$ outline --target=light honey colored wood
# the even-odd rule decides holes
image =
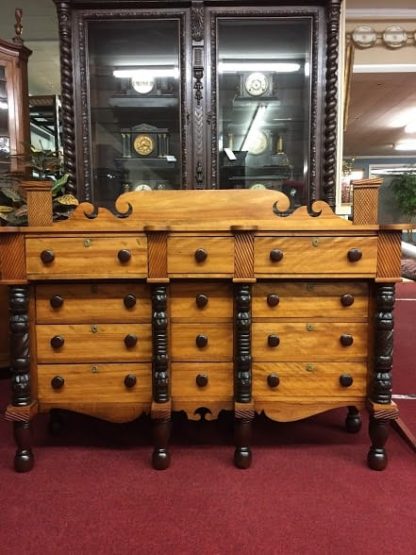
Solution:
[[[80,277],[93,278],[97,276],[109,278],[145,278],[147,273],[146,237],[138,235],[129,237],[110,236],[106,237],[93,235],[76,238],[55,237],[43,238],[28,238],[26,242],[27,275],[34,278],[41,276],[48,279]],[[43,250],[51,250],[55,256],[54,262],[46,264],[42,262],[40,255]],[[131,253],[131,261],[121,263],[117,256],[119,251],[127,248]]]
[[[170,286],[170,313],[172,322],[181,321],[194,321],[198,322],[221,321],[231,321],[233,316],[233,289],[231,284],[221,283],[216,283],[200,281],[200,282],[183,283],[173,282]],[[198,295],[205,295],[208,299],[206,306],[199,308],[196,301]]]
[[[79,324],[57,325],[38,325],[36,329],[37,341],[37,353],[38,361],[42,363],[70,362],[90,362],[95,364],[101,362],[122,362],[145,361],[151,360],[151,324],[99,324],[91,323],[91,325]],[[137,335],[138,340],[136,346],[129,348],[125,347],[124,338],[129,334]],[[62,336],[65,342],[62,348],[54,349],[50,344],[50,339],[55,336]]]
[[[232,324],[218,323],[192,323],[188,324],[182,323],[172,323],[171,328],[171,355],[172,361],[209,361],[213,362],[218,361],[231,361],[233,356],[233,337]],[[206,347],[199,348],[196,344],[196,338],[199,334],[208,337],[208,343]]]
[[[19,185],[26,194],[28,210],[28,226],[47,226],[51,225],[53,221],[52,198],[51,192],[53,183],[52,181],[47,181],[34,180],[30,181],[24,181]]]
[[[225,410],[229,411],[233,410],[233,405],[232,401],[214,400],[212,399],[207,402],[204,402],[202,407],[200,401],[188,400],[180,400],[174,399],[172,403],[172,411],[181,411],[185,412],[188,419],[190,420],[197,421],[204,420],[209,421],[217,419],[221,411]],[[208,409],[206,411],[200,409]]]
[[[62,409],[84,414],[115,423],[122,423],[129,422],[134,420],[143,414],[150,414],[150,407],[149,403],[137,402],[125,402],[117,404],[113,402],[107,403],[98,401],[98,402],[85,401],[85,403],[77,402],[67,402],[59,399],[55,402],[52,400],[44,401],[39,411],[44,413],[54,409]]]
[[[309,398],[287,398],[278,403],[274,401],[257,401],[255,404],[256,413],[263,413],[270,419],[281,422],[288,422],[300,420],[323,412],[338,408],[349,406],[353,406],[360,410],[365,409],[365,403],[361,397],[344,399],[328,398],[318,397],[313,399]]]
[[[61,283],[36,286],[36,316],[38,324],[51,323],[79,323],[132,322],[141,323],[151,321],[151,303],[149,286],[143,284],[122,282],[115,287],[114,284],[102,283],[80,284],[65,284]],[[126,308],[123,299],[128,295],[135,295],[137,304],[131,308]],[[56,295],[61,296],[64,302],[60,308],[53,308],[49,300]]]
[[[308,281],[297,282],[291,281],[268,281],[253,285],[252,302],[252,313],[253,319],[260,318],[337,318],[343,321],[354,319],[368,319],[368,286],[366,282],[342,281],[344,282]],[[341,299],[344,294],[352,295],[355,299],[351,306],[342,306]],[[275,306],[268,306],[267,299],[270,294],[278,295],[279,303]]]
[[[253,361],[305,361],[305,363],[312,363],[312,361],[345,361],[358,360],[367,356],[367,325],[362,323],[312,322],[272,322],[263,323],[253,323],[252,330],[252,345]],[[340,338],[344,334],[349,334],[353,336],[353,345],[346,347],[341,345]],[[268,335],[277,335],[281,341],[277,347],[268,347]],[[310,325],[311,331],[307,330]]]
[[[232,238],[220,237],[215,238],[211,237],[170,237],[168,240],[168,274],[233,274],[234,270],[234,242]],[[202,262],[197,262],[195,255],[196,249],[204,249],[207,254],[206,260]]]
[[[192,400],[199,400],[204,407],[212,400],[216,400],[221,399],[231,403],[233,399],[233,367],[232,363],[184,363],[171,363],[171,376],[172,386],[171,393],[175,401]],[[208,384],[200,388],[196,382],[196,377],[202,374],[208,378]]]
[[[373,275],[376,269],[377,257],[377,237],[322,237],[293,237],[285,238],[263,237],[255,239],[255,273],[266,274],[290,274],[294,275],[301,274],[319,274],[334,275],[338,274],[365,275]],[[353,248],[359,248],[362,252],[362,259],[356,262],[350,262],[347,257],[347,252]],[[273,248],[283,251],[283,259],[278,262],[272,262],[269,255]]]

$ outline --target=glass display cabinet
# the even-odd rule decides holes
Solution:
[[[287,193],[294,207],[320,197],[335,205],[338,44],[340,0],[320,0],[299,2],[199,1],[137,1],[56,0],[60,29],[62,82],[63,138],[66,169],[71,176],[69,186],[82,199],[109,206],[120,193],[131,190],[192,188],[233,189],[275,189]]]

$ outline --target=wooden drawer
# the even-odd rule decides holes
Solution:
[[[195,364],[189,363],[172,363],[171,368],[172,398],[175,400],[195,399],[208,402],[212,399],[220,399],[232,400],[233,396],[233,367],[232,363],[199,363]]]
[[[40,277],[44,279],[61,278],[95,278],[98,272],[101,278],[117,278],[146,277],[147,271],[147,240],[145,236],[118,236],[101,237],[85,236],[66,238],[27,238],[26,243],[27,274],[31,277]]]
[[[307,396],[320,397],[350,397],[365,396],[367,391],[366,366],[365,362],[349,363],[323,362],[315,361],[309,365],[298,363],[253,363],[253,396],[255,400],[282,399],[289,397],[303,397]],[[342,379],[345,384],[349,384],[348,377],[352,377],[352,384],[348,386],[340,384]],[[270,387],[269,382],[273,385],[278,381],[278,385]]]
[[[146,361],[151,360],[152,341],[150,324],[94,324],[90,325],[78,324],[70,325],[38,325],[36,329],[37,356],[39,362],[99,362]],[[54,347],[50,344],[54,337],[63,339],[63,346]],[[131,336],[137,337],[136,345],[128,346],[126,344],[131,345]],[[55,344],[62,342],[55,339]]]
[[[375,275],[377,256],[377,237],[276,237],[256,237],[255,242],[255,274],[285,274],[298,275],[323,274],[342,275],[346,274],[359,275]]]
[[[170,312],[172,320],[203,321],[211,321],[232,320],[233,314],[233,290],[232,285],[211,283],[205,283],[202,281],[198,283],[172,283],[170,287]]]
[[[252,303],[252,318],[336,318],[344,320],[351,319],[368,319],[368,284],[364,282],[355,282],[351,281],[333,282],[302,281],[298,282],[281,282],[280,281],[259,283],[253,286]]]
[[[299,361],[322,360],[344,360],[359,359],[367,356],[367,337],[368,329],[365,323],[330,323],[322,322],[300,323],[286,322],[282,323],[272,322],[268,323],[254,323],[252,329],[252,347],[253,361]]]
[[[232,324],[227,324],[221,323],[217,324],[209,323],[205,324],[197,323],[188,324],[176,323],[171,324],[171,352],[173,361],[202,361],[206,360],[213,361],[231,361],[233,356],[233,337]],[[206,343],[200,339],[198,338],[206,338]]]
[[[151,402],[152,396],[152,373],[150,364],[139,364],[102,364],[95,366],[83,364],[47,365],[39,365],[37,369],[38,397],[40,402],[65,403],[71,402],[76,403],[95,403]],[[126,387],[125,380],[128,375],[136,377],[136,383],[130,387]],[[52,382],[55,377],[59,378]]]
[[[234,271],[234,240],[230,237],[170,237],[168,240],[168,273],[175,275],[185,274],[194,275],[202,274],[215,275],[232,275]]]
[[[36,318],[38,323],[70,323],[109,322],[149,322],[151,318],[151,305],[150,292],[148,286],[144,284],[133,284],[120,282],[116,284],[95,284],[89,285],[60,283],[48,285],[37,285],[36,290]]]

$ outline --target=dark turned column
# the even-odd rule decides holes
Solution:
[[[349,433],[357,433],[361,428],[362,423],[360,414],[358,409],[353,406],[348,406],[348,412],[345,423],[346,429]]]
[[[237,285],[235,291],[235,333],[234,356],[235,425],[235,441],[236,447],[234,455],[234,459],[235,465],[239,468],[248,468],[251,464],[252,457],[250,448],[251,430],[252,421],[254,417],[254,412],[252,408],[252,368],[251,345],[251,289],[249,285]]]
[[[376,405],[391,405],[391,376],[393,348],[393,334],[394,324],[393,311],[395,299],[395,284],[376,284],[375,339],[375,350],[374,371],[370,401]],[[388,437],[389,422],[392,412],[387,406],[385,410],[370,410],[369,433],[372,442],[367,459],[369,467],[375,470],[383,470],[387,465],[388,460],[386,451],[384,447]]]
[[[167,287],[162,285],[155,285],[152,290],[152,363],[153,395],[152,412],[154,447],[152,458],[152,463],[154,468],[160,470],[168,468],[170,461],[170,454],[168,448],[168,443],[170,434],[171,418],[169,387],[168,331],[167,298]]]
[[[12,415],[8,417],[13,420],[14,436],[17,447],[14,463],[15,469],[19,472],[25,472],[31,470],[34,464],[34,458],[32,452],[32,428],[30,420],[30,412],[13,410],[13,407],[20,408],[29,407],[32,403],[30,380],[29,328],[28,307],[28,297],[27,286],[11,286],[10,291],[10,332],[12,387],[12,410],[7,411]]]

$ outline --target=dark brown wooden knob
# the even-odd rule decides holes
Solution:
[[[62,296],[58,295],[55,295],[50,298],[50,304],[52,308],[56,309],[62,307],[64,303],[64,299]]]
[[[351,346],[353,343],[353,336],[349,334],[342,334],[340,337],[340,341],[342,345],[343,346],[348,347],[346,346]]]
[[[199,387],[205,387],[208,383],[208,376],[205,374],[198,374],[196,377],[196,383],[198,386]]]
[[[270,388],[276,388],[280,384],[280,380],[279,376],[275,373],[272,373],[267,376],[267,383]]]
[[[354,302],[354,296],[350,294],[343,294],[341,298],[341,303],[344,307],[351,306]]]
[[[43,250],[40,255],[41,260],[44,264],[48,264],[54,261],[55,257],[55,255],[53,251],[49,249],[45,250]]]
[[[133,374],[127,374],[124,379],[124,384],[126,388],[132,388],[136,385],[137,381],[137,379],[135,375]]]
[[[196,336],[196,343],[197,347],[202,348],[207,346],[208,342],[208,337],[200,334]]]
[[[267,304],[271,307],[277,306],[279,304],[280,300],[279,296],[276,294],[269,294],[267,297]]]
[[[268,346],[271,347],[276,347],[278,346],[280,342],[280,338],[276,335],[274,334],[270,334],[268,337]]]
[[[196,297],[196,303],[199,309],[200,308],[204,308],[208,303],[208,296],[204,294],[197,294]]]
[[[54,376],[51,381],[51,387],[56,390],[57,390],[61,389],[64,385],[65,381],[63,377],[59,376]]]
[[[55,349],[61,348],[64,344],[64,337],[62,336],[57,335],[53,337],[52,337],[50,341],[50,345]]]
[[[124,341],[125,345],[127,348],[131,348],[135,346],[136,345],[138,341],[138,337],[136,335],[132,334],[129,334],[125,336]]]
[[[284,255],[283,251],[279,249],[272,249],[270,252],[270,260],[273,262],[278,262],[282,260]]]
[[[123,301],[126,308],[133,308],[136,304],[137,300],[135,295],[133,294],[128,294],[124,297]]]
[[[351,375],[347,374],[342,374],[339,379],[340,385],[343,387],[350,387],[353,383],[353,379]]]
[[[126,263],[130,261],[131,257],[131,251],[127,249],[122,249],[118,251],[117,256],[120,262],[122,263]]]
[[[195,259],[198,263],[202,263],[203,262],[207,259],[208,253],[205,249],[201,248],[197,248],[194,254]]]
[[[349,261],[351,262],[355,262],[359,261],[362,257],[362,252],[361,250],[356,248],[353,248],[349,250],[347,256]]]

